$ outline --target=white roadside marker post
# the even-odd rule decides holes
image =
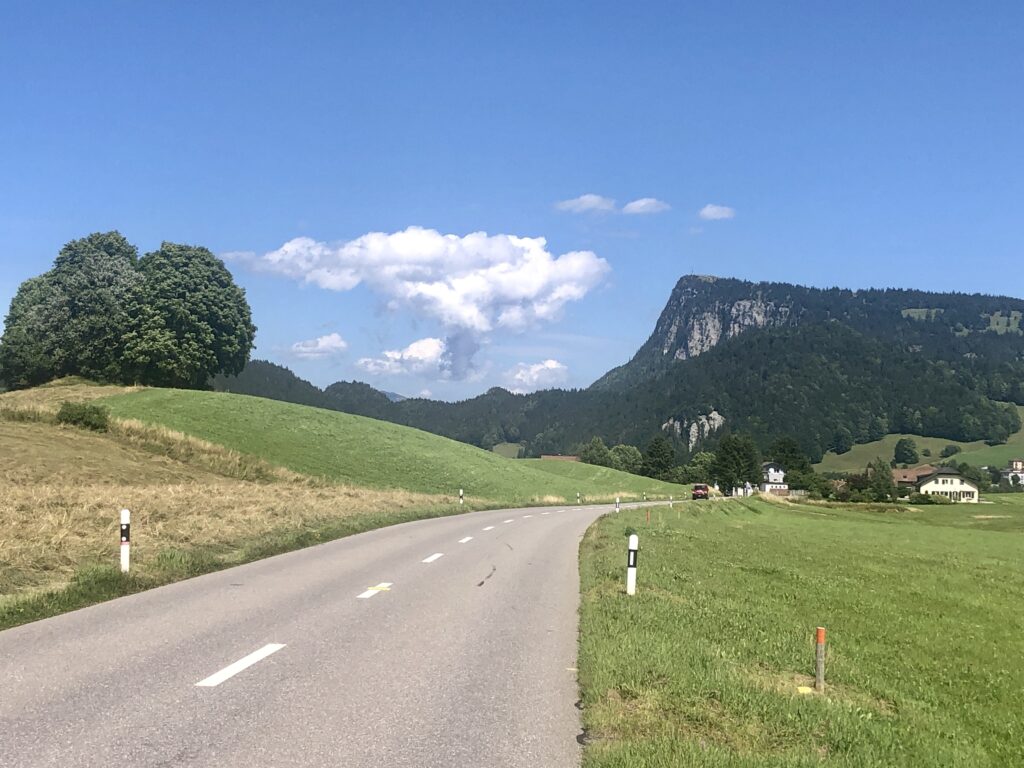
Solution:
[[[577,505],[579,506],[581,503],[581,496],[579,492],[578,491],[576,495],[577,497]]]
[[[670,503],[670,509],[673,508],[673,497],[671,494],[669,499]]]
[[[120,568],[122,573],[128,573],[130,565],[130,512],[127,508],[120,511]]]
[[[616,513],[620,512],[620,498],[616,496],[615,505],[615,509]]]
[[[647,500],[647,496],[646,492],[643,492],[643,501],[646,502]]]
[[[628,595],[634,595],[636,591],[636,577],[638,550],[638,536],[635,534],[630,534],[628,542],[627,575],[626,590]]]
[[[461,487],[459,490],[459,502],[460,506],[464,504],[464,491]]]

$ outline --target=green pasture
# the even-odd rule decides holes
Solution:
[[[392,488],[432,494],[456,495],[461,487],[468,498],[493,503],[559,502],[574,500],[578,491],[593,501],[612,499],[617,494],[638,496],[644,491],[681,495],[686,487],[653,481],[610,469],[594,473],[569,470],[569,474],[539,468],[537,462],[515,461],[459,442],[411,428],[344,413],[242,395],[167,389],[149,389],[103,400],[115,416],[161,425],[265,460],[299,473],[368,488]]]
[[[586,731],[585,768],[765,767],[996,766],[1024,765],[1024,612],[1024,496],[996,496],[990,504],[925,507],[868,506],[860,509],[751,500],[686,504],[654,510],[649,527],[641,510],[604,517],[588,531],[581,550],[582,607],[579,669]],[[825,695],[798,691],[813,684],[813,630],[820,625],[829,630]],[[640,537],[638,594],[628,598],[623,590],[627,532]]]

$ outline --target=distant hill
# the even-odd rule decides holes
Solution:
[[[505,442],[525,444],[528,455],[568,451],[596,434],[608,441],[643,445],[658,433],[672,438],[680,456],[714,444],[730,430],[749,431],[763,446],[781,434],[791,434],[816,461],[827,451],[845,452],[851,445],[877,440],[890,433],[908,433],[960,441],[1004,442],[1022,426],[1016,409],[1003,403],[1024,404],[1024,333],[1020,328],[1024,299],[900,290],[825,290],[779,283],[759,283],[688,275],[678,282],[650,337],[628,364],[610,371],[587,390],[550,390],[519,396],[499,388],[457,404],[417,399],[392,402],[386,395],[361,382],[338,382],[321,393],[321,406],[414,426],[486,448]],[[236,382],[244,382],[248,392],[278,399],[304,387],[285,379],[272,386],[263,372],[249,378],[245,370]]]
[[[160,425],[304,475],[324,478],[362,488],[395,489],[457,497],[459,488],[464,488],[467,497],[503,505],[534,502],[567,503],[575,500],[577,491],[592,501],[619,497],[637,499],[644,493],[662,498],[672,494],[679,498],[685,487],[613,470],[577,464],[567,469],[547,471],[543,461],[516,461],[423,431],[345,413],[225,393],[166,389],[148,389],[103,399],[114,416]]]

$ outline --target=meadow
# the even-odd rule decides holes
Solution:
[[[1024,764],[1024,710],[1018,704],[1024,684],[1024,497],[993,495],[991,504],[940,507],[865,506],[860,509],[753,499],[679,505],[655,510],[649,527],[640,510],[605,517],[589,530],[581,549],[582,585],[580,671],[586,733],[585,768],[699,766],[754,768],[764,766],[1004,766]],[[813,685],[813,632],[819,624],[829,630],[825,694],[801,693],[799,687]],[[628,598],[623,589],[626,535],[633,530],[640,535],[638,593]]]
[[[519,504],[575,502],[577,490],[588,500],[686,492],[684,488],[608,470],[595,473],[582,464],[567,473],[555,473],[408,428],[327,411],[234,395],[96,386],[81,380],[67,380],[32,390],[0,394],[0,629],[190,576],[390,524],[479,508]],[[116,417],[105,434],[57,424],[54,418],[61,402],[105,402],[114,396]],[[133,572],[126,578],[116,569],[118,512],[123,506],[133,511]],[[458,504],[458,486],[465,484],[466,505]]]
[[[919,453],[926,448],[931,450],[931,457],[920,455],[919,462],[936,464],[945,460],[939,455],[946,445],[957,445],[962,451],[951,458],[976,466],[992,466],[1005,467],[1010,459],[1024,457],[1024,429],[1012,435],[1004,445],[988,446],[983,441],[965,442],[908,434],[890,434],[877,441],[854,445],[850,451],[840,455],[830,452],[826,453],[821,462],[813,468],[820,472],[862,472],[867,464],[879,457],[887,462],[893,458],[896,443],[902,438],[912,438],[916,443]],[[1019,414],[1024,421],[1024,406],[1017,406]]]
[[[259,458],[303,475],[370,488],[392,488],[457,497],[460,487],[467,497],[485,503],[520,504],[543,502],[558,503],[574,501],[578,491],[592,501],[611,500],[617,495],[636,500],[646,491],[652,498],[684,493],[687,488],[613,470],[592,473],[583,464],[567,471],[546,469],[547,462],[510,460],[496,454],[423,431],[350,414],[242,395],[165,389],[150,389],[102,400],[115,416],[159,425]]]

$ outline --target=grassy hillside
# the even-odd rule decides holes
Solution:
[[[1024,586],[1024,498],[1003,495],[992,504],[909,509],[879,507],[859,510],[745,500],[655,510],[649,528],[639,510],[605,518],[589,530],[581,551],[582,586],[580,676],[588,741],[584,768],[706,766],[714,768],[928,766],[1004,766],[1024,764],[1024,710],[1018,704],[1024,682],[1024,621],[1019,608]],[[813,685],[813,631],[819,624],[829,629],[825,694],[801,694],[797,687]],[[637,530],[641,545],[637,596],[623,595],[625,534]]]
[[[646,493],[650,499],[666,499],[671,495],[678,499],[683,498],[682,494],[690,494],[690,486],[677,485],[618,471],[614,469],[577,462],[536,459],[520,460],[536,470],[569,480],[582,488],[601,488],[616,489],[613,494],[623,496],[634,496]]]
[[[260,398],[223,393],[152,389],[103,400],[116,416],[164,426],[251,455],[302,474],[365,487],[400,489],[424,493],[456,495],[462,487],[467,497],[488,502],[515,503],[548,500],[554,502],[574,500],[577,491],[595,500],[620,494],[637,496],[643,491],[682,494],[686,489],[615,471],[591,475],[567,476],[536,469],[535,463],[510,460],[487,451],[418,430],[358,416]]]
[[[962,451],[955,459],[977,466],[1005,466],[1009,459],[1024,456],[1024,429],[1012,435],[1005,445],[989,446],[982,441],[965,443],[946,439],[909,434],[891,434],[877,441],[856,445],[847,453],[840,455],[830,452],[826,453],[821,463],[814,466],[817,471],[835,471],[839,472],[860,471],[871,461],[879,457],[887,461],[892,459],[896,443],[900,438],[909,437],[915,441],[919,452],[925,448],[931,448],[932,457],[920,456],[920,463],[936,463],[941,461],[940,453],[945,446],[952,444],[960,446]],[[1024,406],[1017,406],[1019,414],[1024,421]]]

